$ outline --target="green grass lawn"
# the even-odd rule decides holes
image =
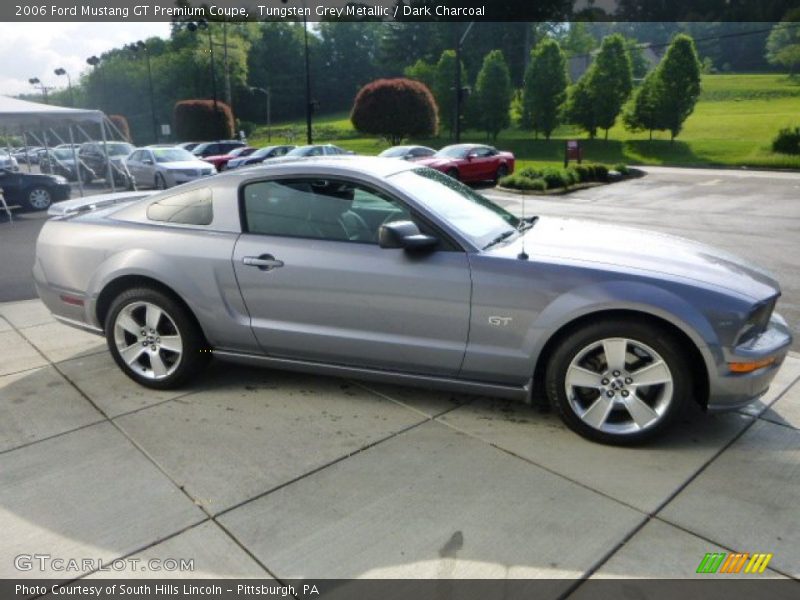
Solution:
[[[703,77],[703,91],[694,112],[684,124],[684,129],[675,141],[671,142],[667,132],[657,132],[651,142],[647,133],[630,133],[619,124],[610,130],[608,140],[584,140],[584,157],[593,162],[659,165],[752,167],[800,169],[800,157],[772,153],[770,148],[772,140],[780,128],[800,125],[800,79],[791,80],[784,74],[737,75],[707,75]],[[552,140],[534,140],[531,132],[512,128],[502,132],[495,145],[514,152],[521,166],[533,165],[562,164],[564,139],[585,138],[585,134],[570,126],[563,126],[557,129]],[[333,143],[361,154],[376,154],[390,145],[383,140],[373,137],[365,137],[354,131],[346,113],[315,117],[316,141]],[[273,129],[279,131],[294,130],[294,143],[301,143],[305,136],[304,121],[274,125]],[[260,126],[249,140],[253,145],[266,144],[266,130]],[[446,136],[434,139],[412,141],[437,148],[450,143]],[[469,130],[462,135],[462,141],[485,142],[485,134]],[[283,143],[285,136],[276,138]]]

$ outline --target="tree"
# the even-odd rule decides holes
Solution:
[[[648,131],[650,139],[654,130],[663,129],[660,123],[659,100],[661,96],[660,83],[657,71],[651,71],[645,78],[640,87],[636,90],[633,100],[628,105],[623,115],[623,122],[630,131]]]
[[[783,20],[772,28],[766,43],[767,59],[771,64],[778,65],[788,69],[790,76],[794,75],[796,70],[800,65],[800,9],[796,9],[787,13]]]
[[[696,51],[693,39],[685,34],[678,34],[672,41],[665,56],[657,68],[658,86],[658,101],[659,123],[670,132],[672,141],[680,132],[684,122],[693,111],[701,91],[700,72],[700,64]]]
[[[531,60],[525,74],[522,100],[523,108],[523,123],[529,123],[536,134],[540,132],[549,140],[552,133],[559,123],[561,106],[565,101],[568,82],[565,56],[557,42],[550,38],[544,38],[531,53]]]
[[[632,72],[630,59],[626,46],[625,40],[619,33],[604,38],[598,55],[590,69],[589,90],[593,97],[594,121],[599,128],[605,129],[605,137],[608,138],[608,130],[614,125],[619,114],[632,89]]]
[[[564,112],[566,120],[580,127],[586,131],[591,139],[596,138],[597,126],[596,114],[594,108],[594,96],[592,92],[590,82],[591,74],[588,70],[578,81],[578,82],[569,88],[566,102]]]
[[[455,73],[455,67],[456,63],[454,50],[443,51],[437,64],[432,91],[439,109],[439,116],[440,122],[445,129],[452,133],[455,123],[455,93],[454,89]],[[464,68],[462,63],[462,81],[468,81]]]
[[[356,96],[351,115],[353,126],[360,132],[380,135],[388,137],[393,145],[399,144],[402,139],[407,136],[430,137],[436,134],[438,125],[438,117],[436,103],[430,91],[423,83],[409,79],[398,78],[394,79],[380,79],[372,82],[363,87]]]
[[[429,63],[422,59],[419,59],[412,65],[406,67],[403,72],[405,77],[419,81],[425,85],[430,89],[433,89],[435,83],[436,73],[436,65]]]
[[[473,99],[477,112],[478,125],[495,141],[499,133],[510,125],[510,105],[513,93],[508,66],[501,50],[493,50],[486,55],[476,81],[475,94]]]
[[[234,129],[234,119],[230,107],[221,101],[216,101],[216,110],[213,100],[185,100],[176,103],[174,109],[174,118],[176,133],[179,139],[189,140],[196,139],[203,140],[226,139],[233,137]]]

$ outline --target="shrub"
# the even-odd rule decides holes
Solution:
[[[523,176],[532,179],[536,179],[541,177],[541,171],[538,170],[532,167],[526,167],[521,170],[518,173]]]
[[[568,167],[564,169],[565,179],[569,180],[569,185],[573,185],[581,182],[582,181],[577,171],[574,167]]]
[[[256,129],[256,123],[251,121],[245,120],[237,119],[237,130],[244,132],[245,137],[249,137]]]
[[[122,115],[118,115],[114,114],[108,116],[109,121],[114,125],[128,142],[132,141],[128,120]]]
[[[500,181],[500,185],[508,188],[529,191],[543,191],[546,189],[546,185],[545,181],[539,178],[533,178],[525,176],[521,173],[517,173],[503,178]]]
[[[351,114],[351,121],[356,130],[364,133],[380,135],[389,138],[392,144],[397,144],[405,137],[411,136],[420,137],[431,137],[437,133],[438,125],[438,110],[430,90],[421,82],[403,78],[380,79],[363,86],[356,96]]]
[[[796,127],[794,128],[787,128],[781,129],[775,138],[772,143],[772,148],[773,152],[779,153],[796,155],[800,154],[800,127]]]
[[[579,182],[590,182],[593,178],[593,171],[589,166],[581,164],[574,167],[574,169],[579,179]]]
[[[619,173],[624,176],[628,176],[630,173],[628,166],[622,163],[617,163],[619,164],[614,165],[613,170],[617,171]]]
[[[545,182],[548,189],[565,188],[569,187],[571,180],[565,169],[551,168],[545,168],[542,172],[542,178]]]
[[[230,106],[220,101],[216,101],[216,112],[213,100],[190,99],[177,102],[174,108],[174,115],[175,131],[178,138],[185,140],[212,140],[233,138],[234,133],[234,118]]]
[[[592,174],[592,181],[608,182],[608,169],[605,165],[599,164],[593,164],[588,166],[590,167]]]

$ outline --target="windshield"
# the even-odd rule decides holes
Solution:
[[[131,153],[134,149],[133,145],[121,143],[107,143],[108,154],[111,156],[126,156]]]
[[[453,158],[464,158],[470,148],[469,146],[457,145],[450,145],[452,146],[447,146],[436,152],[436,156],[442,157]]]
[[[305,156],[315,148],[312,146],[306,146],[300,147],[294,149],[287,153],[287,156]]]
[[[73,155],[72,150],[68,149],[54,149],[52,152],[55,157],[60,160],[73,160]]]
[[[152,152],[155,158],[156,162],[161,163],[184,161],[197,161],[196,157],[188,151],[178,148],[153,148]]]
[[[391,177],[392,182],[399,188],[416,199],[433,213],[454,228],[480,248],[485,247],[502,235],[514,233],[521,222],[517,217],[490,201],[462,183],[438,171],[427,168],[420,168],[401,172]]]
[[[268,156],[273,150],[276,146],[269,146],[260,149],[254,152],[251,156],[255,158],[260,158]]]
[[[409,148],[404,146],[397,146],[399,147],[390,148],[381,152],[379,156],[386,157],[396,157],[405,155],[408,152]]]

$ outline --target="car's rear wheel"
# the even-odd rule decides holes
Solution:
[[[453,168],[452,168],[446,171],[447,175],[456,180],[459,180],[459,173],[457,169]]]
[[[175,299],[157,290],[148,288],[138,288],[123,292],[112,303],[105,321],[105,329],[108,346],[115,361],[125,374],[142,385],[157,389],[170,389],[178,387],[199,373],[209,357],[202,333],[190,315]]]
[[[167,189],[166,181],[164,177],[160,172],[155,175],[155,188],[161,190]]]
[[[25,197],[26,205],[29,210],[36,211],[46,210],[52,205],[52,194],[47,188],[40,186],[36,186],[27,190]]]
[[[497,182],[504,177],[508,175],[509,171],[507,165],[504,164],[499,166],[496,172],[495,177],[495,182]]]
[[[630,445],[644,442],[662,433],[681,412],[692,390],[690,371],[679,344],[668,331],[645,322],[614,320],[595,323],[573,332],[563,339],[551,357],[546,372],[546,386],[548,398],[567,426],[588,439],[609,444]]]

